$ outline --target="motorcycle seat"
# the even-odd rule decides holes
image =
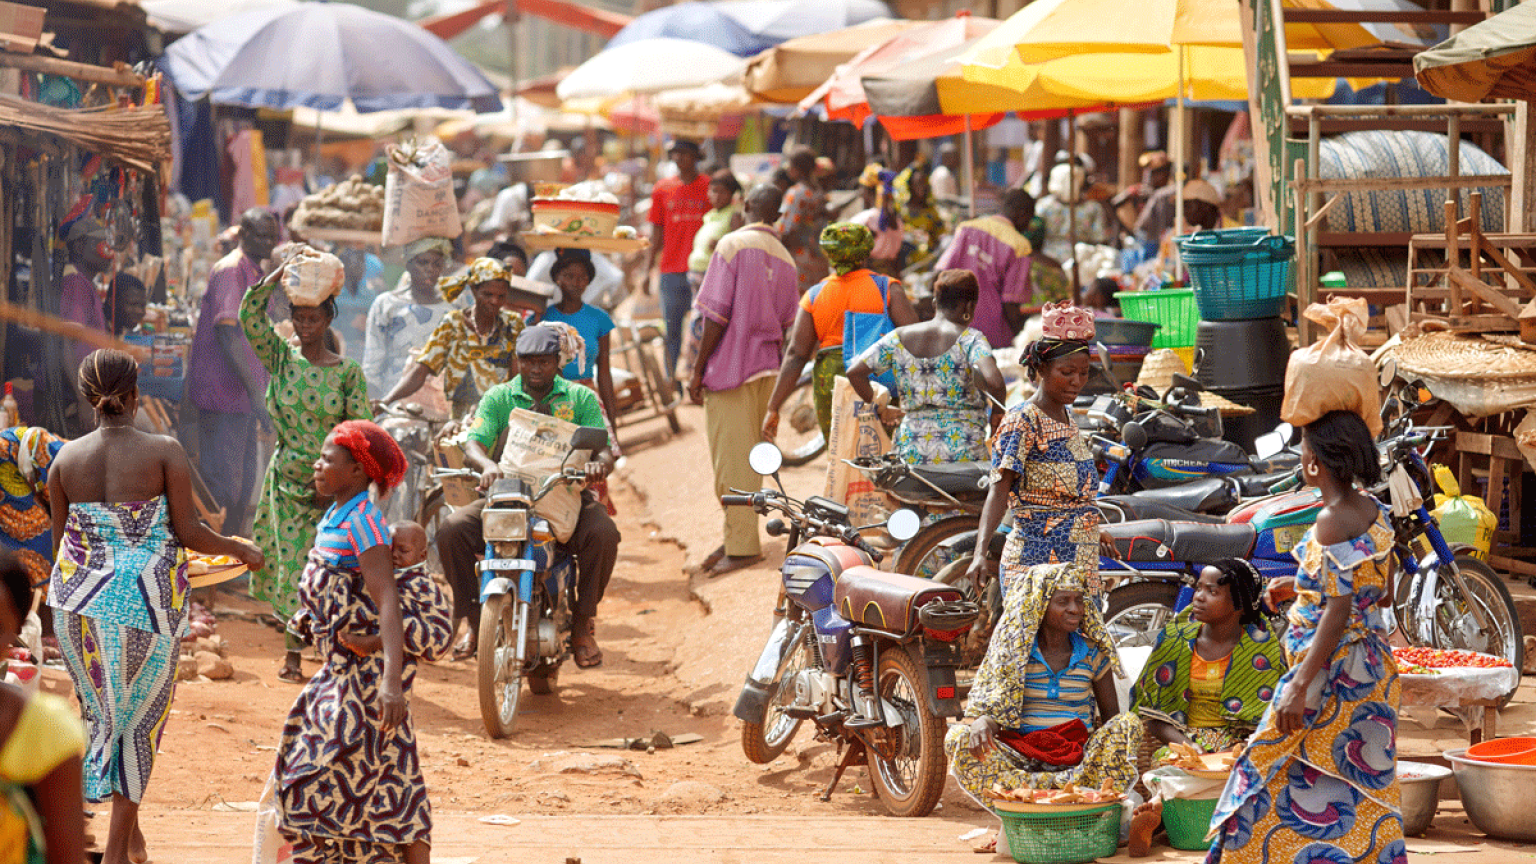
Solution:
[[[1247,466],[1250,462],[1251,457],[1243,447],[1235,443],[1221,439],[1202,438],[1186,443],[1155,443],[1147,447],[1141,456],[1150,459],[1168,459],[1192,462],[1217,463]]]
[[[1208,524],[1152,519],[1104,526],[1103,530],[1111,536],[1123,559],[1130,562],[1208,562],[1230,557],[1248,558],[1255,544],[1257,531],[1251,524]]]
[[[1225,516],[1194,512],[1153,499],[1144,497],[1144,491],[1129,495],[1103,496],[1096,499],[1096,503],[1106,523],[1120,523],[1143,520],[1156,519],[1216,524],[1225,522]]]
[[[918,610],[926,604],[940,600],[956,601],[962,599],[961,591],[945,584],[902,574],[883,572],[867,566],[856,566],[844,571],[838,578],[834,591],[834,606],[846,620],[907,636],[919,628]]]
[[[1239,503],[1239,495],[1234,483],[1223,478],[1211,478],[1167,487],[1142,490],[1137,492],[1131,497],[1195,513],[1224,513]],[[1177,520],[1178,516],[1159,516],[1155,518],[1171,518]]]
[[[987,493],[986,479],[992,469],[989,462],[960,462],[909,466],[904,471],[900,468],[888,468],[876,474],[876,484],[883,490],[903,498],[944,500],[943,495],[935,491],[935,486],[959,500],[984,498]]]

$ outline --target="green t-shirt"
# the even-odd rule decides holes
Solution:
[[[509,381],[490,388],[480,400],[476,414],[468,432],[468,438],[477,442],[489,452],[505,430],[510,413],[516,409],[527,409],[586,427],[606,428],[597,395],[590,388],[556,377],[550,392],[541,403],[524,391],[520,374]]]

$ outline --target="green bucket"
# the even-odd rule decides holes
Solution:
[[[1205,838],[1219,799],[1212,798],[1200,800],[1172,799],[1164,801],[1162,819],[1170,843],[1175,849],[1191,851],[1208,849],[1209,845]]]

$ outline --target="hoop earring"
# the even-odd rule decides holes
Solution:
[[[1320,468],[1315,462],[1308,465],[1305,469],[1305,473],[1310,477],[1317,477],[1320,473]]]

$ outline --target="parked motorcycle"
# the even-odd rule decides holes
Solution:
[[[1477,651],[1500,657],[1522,669],[1524,650],[1520,619],[1511,596],[1496,572],[1480,559],[1451,549],[1428,507],[1436,490],[1423,452],[1445,436],[1446,429],[1415,428],[1404,404],[1408,398],[1421,405],[1420,386],[1409,384],[1403,398],[1390,397],[1382,409],[1388,426],[1378,447],[1388,467],[1388,478],[1370,492],[1390,508],[1389,518],[1396,536],[1395,555],[1399,565],[1392,608],[1397,625],[1412,645]],[[1121,560],[1101,558],[1101,574],[1119,584],[1110,592],[1105,617],[1112,636],[1122,645],[1151,645],[1171,616],[1190,602],[1191,587],[1206,563],[1228,557],[1249,559],[1266,579],[1295,574],[1296,564],[1291,552],[1314,522],[1323,505],[1318,490],[1310,489],[1264,499],[1234,511],[1225,525],[1206,525],[1153,520],[1106,526],[1121,554]]]
[[[477,640],[477,685],[482,720],[490,738],[507,738],[515,728],[524,679],[533,694],[546,695],[554,691],[561,665],[569,655],[572,620],[571,597],[576,577],[576,561],[557,541],[548,521],[535,512],[536,504],[560,484],[584,488],[586,472],[562,463],[559,472],[550,476],[537,488],[521,476],[499,478],[488,491],[482,529],[486,545],[484,559],[479,564],[481,584],[481,614]],[[608,444],[606,429],[580,427],[571,434],[570,453],[595,452]],[[434,476],[445,477],[465,476],[465,471],[443,471]]]
[[[960,642],[980,611],[949,586],[874,569],[881,556],[850,522],[847,507],[825,498],[792,499],[779,488],[722,495],[725,506],[752,506],[760,515],[781,514],[766,524],[770,535],[788,535],[789,552],[781,568],[783,584],[770,637],[746,681],[733,711],[742,726],[742,747],[749,760],[763,765],[780,756],[806,720],[814,725],[817,739],[836,743],[841,759],[821,798],[827,801],[847,768],[867,764],[875,793],[893,816],[924,816],[936,806],[945,784],[944,718],[963,714],[954,674],[960,662]],[[754,446],[749,458],[755,472],[777,479],[783,456],[772,444]],[[917,514],[901,510],[886,523],[886,530],[900,541],[916,531]]]

